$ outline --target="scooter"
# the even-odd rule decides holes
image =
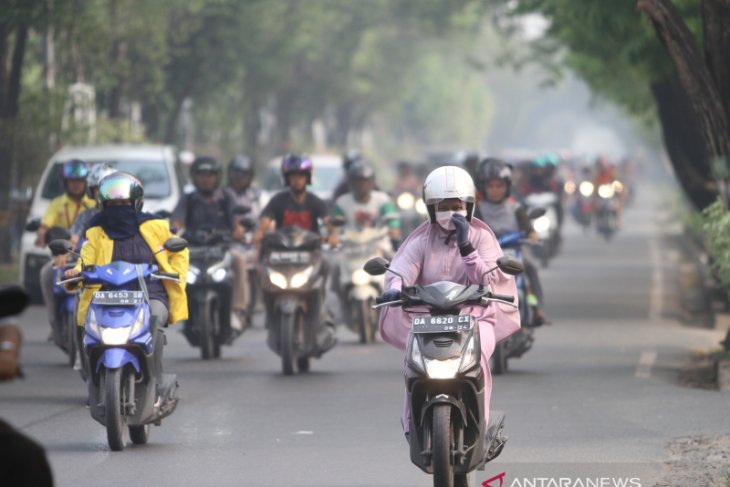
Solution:
[[[221,345],[232,344],[235,338],[241,334],[246,320],[239,320],[240,325],[238,330],[232,326],[231,311],[231,304],[233,285],[233,260],[228,248],[232,241],[230,230],[212,230],[201,230],[184,235],[191,243],[190,250],[190,263],[188,273],[186,277],[189,318],[185,323],[183,330],[185,337],[192,346],[200,348],[201,358],[205,360],[221,357]]]
[[[340,241],[341,253],[339,279],[340,294],[343,299],[343,306],[346,323],[351,330],[359,335],[360,344],[373,343],[376,339],[379,316],[379,312],[371,307],[375,304],[376,298],[382,294],[383,286],[383,276],[371,276],[363,270],[364,263],[373,256],[385,256],[388,249],[384,248],[385,244],[390,245],[387,228],[364,228],[357,231],[349,229],[344,231]]]
[[[295,226],[286,226],[265,237],[262,244],[263,253],[261,261],[260,280],[266,311],[268,335],[267,342],[272,351],[281,357],[283,374],[288,375],[309,371],[310,359],[319,355],[316,337],[318,326],[322,319],[326,278],[323,266],[320,235]]]
[[[593,200],[594,186],[592,182],[587,180],[584,180],[579,184],[577,193],[571,209],[572,214],[577,223],[583,228],[584,232],[587,232],[591,224],[593,216]]]
[[[607,241],[611,239],[614,234],[618,229],[618,214],[621,204],[617,189],[622,187],[617,180],[610,184],[603,184],[598,187],[597,192],[595,212],[596,226],[597,232],[604,237]]]
[[[160,272],[156,265],[140,264],[134,265],[120,260],[103,266],[83,266],[79,276],[60,281],[59,285],[82,282],[85,286],[98,285],[104,289],[94,293],[85,323],[84,352],[89,366],[87,382],[91,417],[106,427],[108,443],[112,451],[121,451],[125,448],[127,428],[132,442],[136,444],[147,444],[151,424],[160,425],[162,419],[172,414],[178,404],[176,374],[161,374],[160,361],[165,338],[159,327],[167,324],[152,323],[146,282],[152,279],[179,281],[179,275]],[[173,236],[162,245],[168,252],[179,252],[187,247],[187,241]],[[50,243],[53,252],[60,254],[71,253],[73,249],[69,241],[57,240]],[[139,285],[140,290],[129,290]]]
[[[560,244],[560,239],[557,209],[558,197],[554,192],[542,192],[540,193],[533,193],[526,196],[525,204],[529,212],[539,209],[544,209],[545,213],[540,217],[535,219],[533,223],[534,228],[542,244],[533,248],[532,251],[543,267],[547,267],[549,260],[557,254]]]
[[[482,468],[500,453],[504,445],[502,433],[504,416],[491,413],[489,425],[485,425],[484,402],[485,372],[481,366],[481,350],[476,317],[460,314],[461,309],[467,306],[487,306],[494,301],[513,306],[514,296],[494,295],[486,285],[465,285],[444,281],[431,284],[404,287],[400,300],[380,303],[375,306],[397,306],[426,308],[413,317],[406,357],[405,379],[410,409],[409,439],[411,461],[425,472],[433,475],[434,487],[468,486],[468,472]],[[499,269],[513,276],[522,272],[522,265],[503,256],[487,273]],[[388,261],[382,258],[373,258],[365,264],[364,270],[372,275],[381,275],[390,270]]]

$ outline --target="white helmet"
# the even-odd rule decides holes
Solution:
[[[87,194],[90,198],[94,198],[93,190],[98,189],[101,179],[118,171],[114,166],[114,165],[108,162],[102,162],[94,165],[89,172],[89,175],[87,179]]]
[[[457,198],[466,203],[467,216],[467,220],[471,220],[474,212],[474,208],[476,200],[476,189],[472,178],[466,170],[456,166],[443,166],[432,171],[426,178],[423,188],[423,198],[428,210],[429,216],[432,223],[436,222],[435,211],[439,202],[446,199]]]

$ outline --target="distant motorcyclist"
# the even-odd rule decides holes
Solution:
[[[254,234],[254,242],[260,250],[265,234],[275,228],[280,229],[289,226],[295,226],[314,233],[320,233],[320,219],[324,222],[328,229],[328,235],[325,239],[335,248],[338,244],[338,240],[335,227],[328,225],[328,209],[326,203],[313,193],[307,191],[307,186],[311,184],[313,164],[309,156],[289,153],[282,158],[281,169],[282,179],[287,189],[280,192],[273,196],[261,213],[260,222]],[[315,325],[321,326],[318,332],[318,346],[321,352],[327,351],[335,345],[336,341],[334,337],[334,324],[323,319]],[[326,261],[322,267],[323,276],[326,280],[328,273]],[[267,317],[267,321],[271,321],[271,317]]]
[[[358,149],[348,148],[342,156],[343,177],[336,187],[333,193],[332,201],[336,201],[341,196],[349,192],[350,188],[347,175],[348,171],[352,165],[363,160],[362,152]]]
[[[470,175],[475,182],[478,178],[478,163],[480,162],[480,158],[478,153],[470,151],[460,151],[456,153],[454,158],[453,165],[463,167]]]
[[[64,194],[53,199],[46,210],[41,221],[41,225],[37,232],[35,245],[41,247],[46,244],[46,234],[51,227],[60,227],[66,229],[70,229],[80,214],[85,210],[94,208],[95,202],[86,194],[87,184],[86,180],[89,173],[88,166],[83,160],[73,159],[63,163],[61,177],[65,190]],[[53,331],[57,328],[53,325],[56,321],[56,298],[53,292],[54,285],[53,267],[63,267],[67,260],[67,256],[58,256],[43,266],[40,271],[40,285],[52,330],[49,338],[53,340]]]
[[[446,166],[433,170],[424,181],[423,197],[428,209],[429,220],[421,224],[403,243],[390,264],[390,268],[404,278],[388,272],[385,278],[385,291],[382,296],[383,301],[394,301],[400,298],[402,287],[415,284],[426,285],[441,281],[448,281],[463,284],[474,284],[482,282],[491,285],[494,293],[517,296],[514,278],[498,270],[485,275],[486,271],[496,266],[496,260],[503,254],[492,230],[483,221],[473,218],[476,201],[476,190],[472,178],[464,169],[453,166]],[[518,331],[520,327],[519,312],[512,308],[495,306],[465,308],[466,312],[478,319],[481,348],[481,363],[483,370],[489,371],[488,360],[494,350],[496,343]],[[385,341],[405,352],[411,327],[411,316],[403,308],[387,307],[381,313],[381,334]],[[492,387],[491,374],[486,372],[484,390],[486,424],[489,424],[489,405]],[[403,423],[407,430],[410,422],[406,405]]]
[[[525,207],[509,196],[512,185],[512,169],[510,165],[500,159],[492,158],[486,158],[479,163],[479,185],[482,192],[482,198],[476,206],[475,215],[489,226],[498,237],[506,232],[521,231],[525,233],[529,241],[534,244],[538,244],[538,236],[533,227]],[[529,305],[534,307],[535,313],[533,325],[538,326],[548,322],[541,308],[544,297],[541,284],[536,266],[523,254],[523,262],[529,285],[527,300]]]
[[[422,182],[415,173],[413,164],[407,161],[400,160],[396,164],[397,176],[393,186],[393,191],[394,195],[398,195],[404,192],[407,192],[416,195],[420,195],[422,187]]]
[[[132,175],[122,172],[116,172],[100,180],[98,199],[101,211],[90,222],[76,267],[66,271],[65,278],[78,277],[83,265],[106,265],[114,261],[122,261],[134,264],[157,264],[160,271],[186,276],[189,264],[189,254],[187,249],[177,253],[168,252],[163,249],[163,243],[172,236],[168,222],[152,214],[143,213],[144,189],[141,183]],[[157,341],[162,340],[160,347],[165,343],[161,328],[188,318],[184,276],[181,282],[153,280],[146,284],[149,295],[149,308],[154,328],[150,330]],[[94,292],[99,290],[99,286],[87,286],[80,297],[77,314],[77,323],[80,328],[84,326]],[[162,348],[155,358],[157,362],[156,372],[158,384],[162,384]],[[69,289],[77,284],[68,284]]]
[[[249,207],[251,210],[245,217],[253,221],[257,220],[261,209],[261,203],[262,191],[257,187],[252,184],[254,176],[254,167],[252,162],[246,155],[240,154],[230,160],[227,171],[228,183],[226,190],[233,199],[236,205]]]
[[[236,204],[232,196],[220,187],[221,166],[213,157],[202,156],[196,158],[190,169],[195,191],[182,196],[171,217],[172,225],[178,229],[185,228],[185,236],[194,244],[199,232],[220,230],[229,231],[234,240],[242,240],[246,234],[244,228],[234,213]],[[248,299],[248,280],[245,254],[232,247],[230,253],[233,258],[234,286],[231,303],[233,315],[238,321],[234,320],[231,325],[240,331],[246,318]]]

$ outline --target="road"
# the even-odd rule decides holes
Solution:
[[[25,380],[1,386],[0,415],[46,447],[58,486],[127,485],[182,486],[252,486],[301,487],[430,486],[432,480],[411,464],[400,424],[403,385],[400,353],[381,342],[368,348],[356,344],[356,335],[340,328],[338,347],[313,364],[311,373],[295,377],[282,377],[278,358],[267,349],[262,326],[246,332],[233,346],[224,349],[222,360],[204,363],[178,332],[169,330],[165,361],[166,371],[178,373],[182,398],[178,410],[151,433],[150,444],[110,453],[103,428],[91,419],[85,405],[85,388],[77,374],[64,365],[64,355],[45,340],[48,332],[41,307],[33,307],[23,315]],[[608,244],[566,222],[564,252],[542,273],[547,295],[547,311],[554,324],[538,330],[534,349],[522,358],[510,362],[509,374],[495,377],[491,408],[506,411],[509,442],[499,459],[472,477],[475,486],[503,473],[504,485],[587,485],[588,479],[610,478],[610,485],[655,485],[668,454],[665,447],[670,439],[692,434],[716,434],[725,420],[729,395],[717,391],[690,389],[677,385],[674,370],[695,349],[707,349],[718,343],[719,331],[687,328],[662,317],[662,304],[673,299],[665,278],[667,266],[656,217],[659,200],[654,192],[643,194],[625,216],[624,229]],[[567,478],[574,483],[560,484],[558,478]]]

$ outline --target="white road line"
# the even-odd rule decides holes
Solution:
[[[657,351],[645,351],[641,353],[635,373],[635,378],[651,378],[651,369],[656,361],[657,357]]]

